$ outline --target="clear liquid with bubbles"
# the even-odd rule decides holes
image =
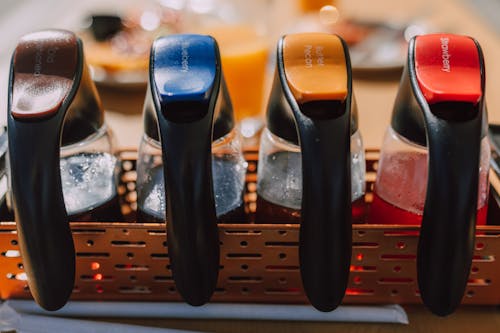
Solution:
[[[116,176],[117,164],[117,158],[112,154],[98,152],[100,153],[80,153],[61,158],[60,165],[62,187],[66,209],[68,214],[72,220],[93,220],[98,221],[106,220],[111,221],[120,219],[120,207],[117,192],[117,180]]]
[[[225,223],[244,222],[245,218],[244,203],[243,196],[245,183],[246,163],[234,155],[218,155],[212,157],[212,166],[214,194],[217,218],[219,223]],[[160,222],[165,221],[166,215],[166,202],[164,184],[163,166],[159,165],[146,171],[148,181],[139,189],[138,212],[138,220],[148,222]]]
[[[302,198],[302,177],[301,154],[297,152],[292,152],[280,151],[264,157],[261,161],[263,167],[259,169],[259,176],[257,206],[257,222],[264,223],[300,223],[301,217],[300,213]],[[351,187],[353,204],[352,205],[353,223],[359,223],[363,222],[364,216],[364,202],[363,198],[364,190],[364,159],[362,159],[363,166],[357,164],[361,163],[360,158],[353,154],[352,160],[351,175],[352,183]]]
[[[256,223],[300,223],[301,219],[302,187],[302,159],[300,147],[272,134],[269,130],[265,129],[262,135],[259,154]],[[365,159],[362,141],[360,133],[357,131],[350,137],[351,155],[351,190],[353,223],[365,223],[366,206],[364,202],[365,184]],[[335,149],[334,144],[331,149]]]

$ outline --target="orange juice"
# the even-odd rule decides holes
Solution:
[[[336,5],[337,1],[327,0],[300,0],[299,4],[300,6],[300,10],[305,13],[306,12],[316,12],[320,10],[323,6],[328,5]]]
[[[258,117],[262,114],[264,93],[264,85],[269,48],[265,38],[259,36],[253,27],[244,25],[230,25],[204,31],[204,32],[212,36],[217,40],[220,50],[222,62],[222,68],[228,88],[237,122],[247,118]]]

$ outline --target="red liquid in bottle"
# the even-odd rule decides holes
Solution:
[[[364,199],[364,195],[352,202],[352,210],[351,208],[352,216],[352,222],[353,224],[357,224],[366,223],[367,221],[366,222],[367,205]]]
[[[373,224],[415,225],[420,225],[422,220],[422,215],[405,210],[391,204],[378,196],[375,191],[373,197],[373,201],[371,205],[370,218],[370,223]]]
[[[386,155],[381,165],[381,169],[377,175],[378,179],[376,185],[370,210],[369,223],[374,224],[411,225],[421,225],[427,184],[427,155],[419,153],[400,153],[398,154]],[[487,200],[477,211],[477,225],[485,225],[487,218]],[[480,192],[487,191],[487,174],[483,170],[480,176]],[[378,193],[384,193],[383,196]]]
[[[373,200],[371,205],[370,220],[371,224],[418,225],[420,225],[422,221],[422,214],[413,213],[395,206],[389,203],[374,193]],[[483,205],[477,212],[477,216],[476,225],[486,225],[488,205]]]

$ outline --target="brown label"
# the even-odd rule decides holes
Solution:
[[[13,65],[12,100],[11,113],[16,118],[36,118],[49,116],[57,112],[60,106],[71,90],[78,63],[78,47],[77,38],[73,33],[61,30],[46,30],[26,35],[22,37],[15,50]]]

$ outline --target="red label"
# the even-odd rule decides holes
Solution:
[[[473,39],[466,36],[447,34],[434,34],[430,35],[417,36],[415,43],[415,63],[417,80],[420,88],[425,98],[429,104],[441,102],[463,102],[476,103],[480,100],[482,95],[480,62],[478,49]]]

